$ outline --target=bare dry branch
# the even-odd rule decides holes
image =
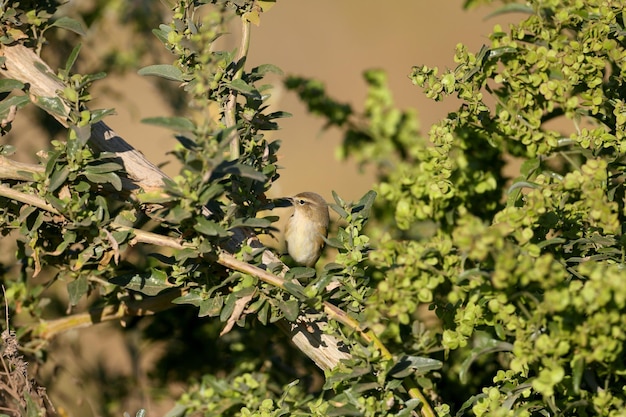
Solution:
[[[49,66],[30,49],[20,44],[14,45],[1,45],[0,53],[6,58],[4,67],[0,68],[0,75],[11,79],[15,79],[29,86],[29,92],[34,103],[37,97],[56,97],[58,93],[64,86]],[[127,173],[134,184],[134,191],[144,190],[148,191],[163,188],[163,179],[167,177],[159,168],[145,158],[142,153],[135,149],[103,122],[99,122],[92,126],[92,130],[90,142],[96,149],[113,153],[121,160]],[[63,126],[67,126],[67,121],[60,115],[52,114]]]
[[[99,122],[92,127],[90,142],[98,150],[114,153],[121,161],[135,188],[129,191],[150,191],[162,189],[166,175],[103,122]],[[282,325],[288,332],[294,344],[324,370],[333,368],[343,359],[351,356],[342,346],[340,340],[333,335],[323,333],[328,326],[318,312],[312,315],[303,313],[296,322]],[[55,97],[64,86],[54,75],[54,73],[32,50],[19,45],[2,45],[0,51],[6,59],[4,68],[0,68],[0,75],[17,80],[29,85],[29,91],[32,97]],[[41,335],[45,338],[50,338],[59,333],[72,328],[87,326],[106,320],[117,320],[130,315],[152,314],[153,310],[146,308],[142,303],[134,308],[129,304],[122,304],[117,306],[108,306],[98,310],[42,323]],[[230,253],[222,252],[218,258],[218,262],[225,267],[251,274],[272,285],[284,289],[284,280],[262,269],[237,260]],[[0,195],[56,213],[55,209],[40,198],[16,191],[6,186],[0,185]],[[134,241],[180,249],[184,247],[178,240],[152,233],[134,229]],[[338,313],[335,308],[325,306],[325,311],[332,313],[332,318],[354,326],[355,322],[348,319],[347,315]],[[162,301],[170,297],[163,297],[146,298],[145,303],[156,302],[155,312],[163,308]],[[57,120],[66,127],[67,121],[56,115]],[[113,225],[114,227],[125,228],[125,226]],[[361,331],[357,323],[355,329]]]

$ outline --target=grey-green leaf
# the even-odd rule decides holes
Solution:
[[[293,299],[285,301],[279,301],[278,306],[288,321],[295,321],[298,316],[300,311],[299,309],[300,303],[296,300]]]
[[[156,65],[151,65],[140,69],[138,72],[139,75],[148,76],[158,76],[169,80],[183,82],[183,75],[180,69],[172,65],[162,64],[158,64]]]
[[[248,178],[258,181],[265,181],[266,177],[263,173],[257,171],[253,168],[251,166],[238,163],[235,161],[224,161],[217,166],[214,170],[214,173],[223,174],[230,174]]]
[[[196,218],[197,223],[194,225],[194,229],[200,233],[209,236],[228,236],[229,234],[224,228],[214,221],[201,217]]]
[[[194,306],[199,307],[203,300],[203,299],[198,289],[191,289],[188,293],[174,299],[171,303],[178,304],[189,304]]]
[[[42,96],[36,98],[36,104],[44,110],[54,116],[67,117],[67,111],[62,101],[59,97],[40,97]]]
[[[82,36],[87,35],[81,23],[74,19],[70,18],[66,16],[63,16],[52,23],[51,27],[57,27],[69,30]]]
[[[122,170],[123,167],[119,164],[115,162],[105,162],[107,163],[89,165],[84,169],[92,173],[100,174],[117,171]]]
[[[109,280],[110,283],[124,287],[131,290],[140,292],[146,295],[151,296],[156,295],[162,291],[173,287],[174,286],[167,281],[167,276],[164,272],[155,269],[147,273],[138,274],[130,275],[132,274],[118,276]]]
[[[65,181],[68,177],[70,171],[68,166],[64,165],[59,169],[54,172],[50,177],[48,185],[48,191],[53,192],[61,186]]]
[[[68,292],[69,296],[69,301],[72,306],[75,306],[79,301],[82,296],[87,293],[88,289],[88,283],[86,275],[81,275],[81,276],[67,285]]]
[[[0,93],[9,92],[16,89],[20,90],[24,88],[24,84],[17,80],[11,79],[0,79]]]
[[[169,128],[176,131],[195,131],[195,125],[192,121],[187,118],[181,117],[152,117],[142,119],[141,122],[144,123],[164,127]]]
[[[12,106],[14,106],[18,109],[22,108],[30,102],[29,96],[14,96],[0,102],[0,115],[4,115],[8,114]]]
[[[392,367],[388,374],[390,377],[397,378],[404,378],[415,372],[420,374],[424,374],[433,370],[440,369],[443,365],[441,361],[425,357],[405,355]]]

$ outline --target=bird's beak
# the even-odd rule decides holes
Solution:
[[[281,208],[285,207],[289,207],[293,205],[293,198],[291,197],[283,197],[281,198],[277,198],[272,200],[274,204],[274,207]]]

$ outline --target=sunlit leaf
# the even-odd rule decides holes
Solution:
[[[54,116],[58,116],[63,118],[67,117],[67,110],[62,101],[59,97],[43,97],[41,96],[36,98],[35,104],[36,104],[44,110]]]
[[[257,67],[253,68],[251,72],[255,74],[257,74],[263,76],[269,73],[273,73],[276,74],[281,75],[285,74],[283,72],[278,66],[270,64],[262,64]]]
[[[195,130],[195,126],[193,122],[187,118],[173,116],[175,117],[157,117],[145,118],[140,121],[143,123],[169,128],[176,131],[191,131]]]
[[[234,79],[230,84],[230,88],[239,92],[248,94],[252,93],[256,91],[253,87],[249,85],[244,81],[240,79]]]
[[[397,362],[388,373],[389,376],[395,378],[404,378],[414,373],[424,374],[433,370],[439,369],[444,365],[441,361],[426,357],[422,357],[405,355],[401,358]]]
[[[101,174],[110,172],[119,171],[123,169],[121,165],[115,162],[107,162],[105,163],[88,165],[85,169],[86,171],[97,174]]]
[[[65,29],[73,32],[83,36],[87,35],[81,23],[76,20],[66,16],[63,16],[56,20],[52,23],[51,27],[57,27]]]
[[[158,64],[156,65],[152,65],[142,68],[138,72],[138,74],[144,76],[158,76],[168,80],[184,82],[183,75],[180,69],[172,65],[162,64]]]
[[[91,116],[90,121],[93,125],[94,124],[102,120],[104,117],[115,114],[115,109],[111,108],[107,108],[109,109],[100,109],[92,110],[91,112]]]

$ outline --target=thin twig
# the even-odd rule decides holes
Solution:
[[[240,137],[237,131],[236,114],[237,92],[231,89],[226,103],[224,116],[226,128],[232,129],[229,134],[230,152],[231,161],[239,158]],[[233,76],[231,81],[241,78],[243,74],[245,63],[249,48],[250,40],[250,23],[246,18],[242,16],[242,31],[241,40],[237,55],[234,60],[235,64],[238,68]]]
[[[4,184],[0,184],[0,195],[7,198],[42,209],[54,214],[61,214],[53,206],[49,204],[43,199],[38,196],[30,194],[25,193],[14,189]]]
[[[185,290],[177,288],[154,296],[139,300],[122,300],[120,304],[101,307],[92,309],[84,313],[80,313],[54,320],[40,322],[37,326],[35,334],[46,340],[50,340],[57,335],[72,329],[87,327],[99,323],[116,320],[121,320],[127,317],[146,316],[155,314],[159,312],[167,310],[176,306],[172,301],[185,293]]]
[[[17,162],[3,156],[0,156],[0,179],[6,179],[24,181],[32,181],[35,174],[42,173],[44,172],[44,167],[40,165]]]

